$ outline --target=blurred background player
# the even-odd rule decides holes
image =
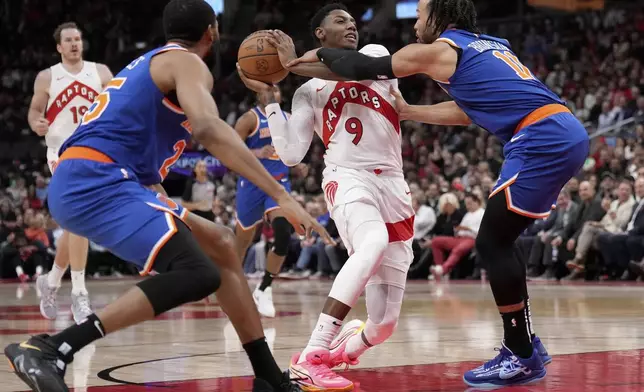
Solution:
[[[255,185],[240,175],[237,182],[236,204],[237,210],[236,243],[241,259],[244,260],[245,254],[255,234],[255,226],[266,218],[274,232],[274,243],[266,258],[266,267],[262,280],[253,293],[253,297],[261,314],[266,317],[275,317],[275,309],[272,298],[272,281],[279,273],[287,253],[293,228],[282,214],[276,202]],[[235,126],[236,131],[270,174],[290,193],[289,168],[280,160],[279,156],[275,153],[266,115],[265,108],[268,102],[274,101],[281,102],[281,91],[276,85],[269,91],[257,94],[258,105],[252,108],[239,118]]]
[[[325,63],[335,73],[348,78],[374,80],[393,79],[422,73],[436,81],[453,100],[434,105],[409,106],[395,90],[397,109],[403,119],[439,125],[466,125],[474,123],[500,139],[503,143],[505,160],[498,180],[491,193],[476,240],[477,253],[488,267],[489,282],[504,326],[504,339],[498,355],[483,365],[465,373],[464,382],[473,387],[489,388],[537,382],[547,376],[545,366],[551,359],[533,330],[524,264],[517,258],[514,246],[518,237],[534,220],[548,216],[563,186],[580,171],[589,151],[589,139],[586,129],[564,104],[563,100],[545,86],[522,64],[505,39],[480,34],[475,6],[472,0],[421,0],[418,4],[415,29],[418,43],[407,45],[393,55],[375,59],[353,51],[325,48],[306,53],[301,60]]]
[[[167,197],[160,185],[192,136],[224,164],[255,183],[278,202],[284,214],[297,227],[300,234],[316,231],[331,243],[329,235],[261,165],[225,122],[219,118],[217,106],[212,97],[213,77],[204,61],[219,38],[217,19],[213,9],[204,0],[171,0],[164,9],[163,24],[168,43],[139,56],[122,70],[108,85],[87,112],[80,127],[64,144],[50,186],[52,216],[64,227],[88,238],[137,266],[143,276],[154,270],[157,274],[141,281],[115,301],[76,324],[52,336],[38,334],[24,343],[7,345],[5,352],[18,376],[35,391],[68,392],[64,379],[66,368],[79,350],[106,335],[153,318],[185,303],[201,300],[216,291],[221,305],[231,316],[257,377],[253,391],[290,391],[288,379],[279,369],[265,340],[257,312],[227,230],[189,212]],[[225,276],[221,270],[230,268],[231,255],[236,273]],[[255,326],[254,334],[242,335],[250,323]]]
[[[333,372],[331,368],[344,364],[357,364],[359,356],[371,347],[382,343],[392,335],[397,325],[406,283],[407,272],[413,259],[412,243],[414,215],[410,191],[403,177],[400,126],[390,89],[397,87],[397,81],[361,82],[328,82],[314,78],[298,88],[293,98],[292,115],[288,120],[275,100],[265,107],[276,151],[281,159],[290,166],[298,164],[305,156],[316,132],[327,147],[322,183],[328,208],[350,257],[337,276],[306,348],[291,359],[291,379],[306,390],[350,391],[354,387],[352,382]],[[343,4],[330,4],[319,10],[311,21],[311,34],[325,47],[357,51],[358,33],[355,21]],[[277,31],[269,41],[279,49],[281,61],[296,57],[292,39]],[[343,325],[343,321],[364,290],[366,294],[367,323],[355,320]],[[359,51],[369,56],[386,56],[390,53],[382,45],[367,45]],[[297,75],[310,76],[311,70],[320,72],[320,66],[303,64],[290,70]],[[248,87],[256,91],[270,91],[270,86],[241,76]],[[334,78],[330,71],[321,69],[330,78]]]
[[[112,74],[106,65],[83,60],[83,45],[82,34],[78,26],[73,22],[67,22],[58,26],[53,34],[61,57],[61,62],[40,72],[36,77],[33,96],[29,110],[28,120],[32,130],[40,136],[44,136],[47,147],[47,162],[52,173],[54,173],[59,149],[67,138],[76,130],[83,116],[97,96],[111,79]],[[55,319],[57,315],[57,292],[67,268],[71,264],[72,298],[71,310],[75,321],[80,321],[92,313],[85,283],[85,272],[88,250],[88,240],[65,230],[58,243],[55,259],[52,269],[48,274],[38,277],[37,286],[42,295],[40,306],[41,314],[48,319]]]

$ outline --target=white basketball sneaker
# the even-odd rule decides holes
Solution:
[[[260,314],[266,317],[272,318],[275,317],[276,311],[273,303],[272,294],[272,287],[267,287],[264,291],[260,291],[258,286],[253,294],[253,298]]]
[[[344,363],[347,367],[350,365],[354,366],[360,363],[358,359],[350,359],[346,353],[346,346],[351,337],[361,334],[365,326],[363,321],[356,319],[345,324],[338,335],[332,342],[330,346],[330,366],[331,368],[343,365]]]
[[[40,306],[40,311],[43,317],[49,320],[54,320],[57,316],[58,307],[57,302],[57,295],[58,287],[53,287],[49,286],[47,276],[46,274],[38,277],[37,282],[36,280],[37,290],[41,293]]]
[[[71,309],[74,321],[77,323],[83,320],[93,313],[91,309],[89,297],[87,292],[79,294],[72,293],[71,297],[72,301]]]

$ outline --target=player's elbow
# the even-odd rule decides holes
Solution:
[[[470,118],[467,115],[463,114],[463,115],[459,120],[459,125],[464,126],[468,126],[472,124],[472,122]]]
[[[217,132],[217,122],[213,119],[204,119],[202,120],[196,120],[198,121],[191,120],[190,125],[192,137],[198,142],[203,145],[208,145],[212,143],[217,143],[221,141],[223,135],[221,132]]]

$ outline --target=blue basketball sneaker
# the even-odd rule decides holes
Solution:
[[[546,370],[543,364],[540,354],[535,350],[530,358],[526,359],[520,358],[514,355],[503,343],[501,349],[495,349],[500,352],[495,358],[487,362],[481,366],[465,373],[463,379],[466,384],[472,387],[487,389],[494,389],[507,386],[530,384],[542,380],[546,375]]]
[[[544,365],[544,366],[549,364],[552,362],[552,358],[548,353],[545,347],[542,343],[540,339],[540,338],[535,336],[533,340],[533,347],[538,353],[541,358]]]

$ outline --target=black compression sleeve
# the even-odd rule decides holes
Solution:
[[[319,59],[336,74],[351,80],[372,80],[395,79],[396,77],[393,72],[392,65],[392,56],[376,57],[371,57],[354,50],[344,49],[337,49],[321,48],[317,53]]]

